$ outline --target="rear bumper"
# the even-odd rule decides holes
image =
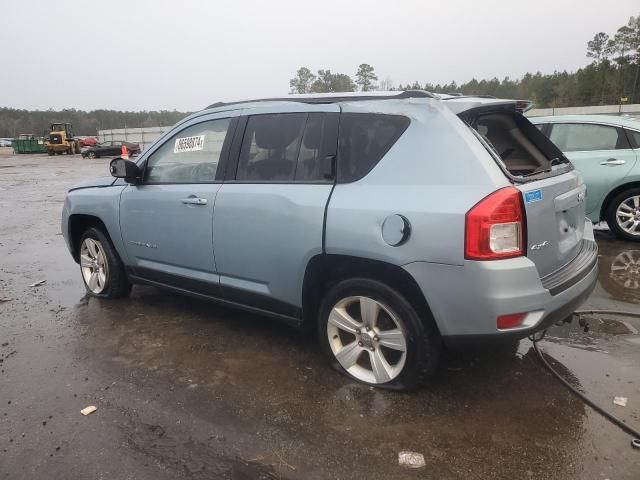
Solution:
[[[464,265],[458,266],[417,262],[404,266],[420,286],[431,309],[442,336],[447,344],[452,344],[485,338],[523,338],[566,318],[582,304],[594,289],[597,279],[597,251],[591,222],[587,221],[585,225],[583,255],[579,255],[569,264],[562,268],[557,277],[541,279],[533,262],[525,257],[498,261],[482,262],[466,261]],[[523,326],[507,330],[498,330],[496,323],[497,317],[515,313],[528,313]]]

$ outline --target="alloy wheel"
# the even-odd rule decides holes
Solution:
[[[616,211],[616,221],[619,227],[628,234],[635,236],[640,236],[640,195],[634,195],[621,202]]]
[[[364,296],[352,296],[340,300],[332,309],[327,320],[327,333],[330,347],[336,359],[347,372],[358,380],[374,384],[379,384],[391,381],[401,373],[406,361],[407,349],[407,341],[398,316],[389,308],[377,300]]]
[[[103,292],[107,283],[108,273],[108,266],[104,250],[100,242],[92,238],[85,238],[81,245],[80,254],[80,262],[83,278],[88,289],[95,294],[99,294]]]

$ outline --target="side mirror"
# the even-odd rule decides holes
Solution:
[[[136,163],[132,161],[119,158],[114,158],[110,163],[109,170],[112,176],[118,178],[124,178],[129,183],[136,184],[141,180],[142,172]]]

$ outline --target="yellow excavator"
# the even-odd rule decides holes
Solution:
[[[61,123],[55,122],[50,125],[50,127],[47,140],[45,142],[45,148],[49,156],[57,154],[58,155],[65,153],[72,155],[80,152],[80,146],[77,140],[74,138],[72,125],[69,123]]]

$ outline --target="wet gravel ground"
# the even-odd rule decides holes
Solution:
[[[65,191],[78,180],[106,174],[108,161],[63,157],[0,155],[0,478],[21,479],[234,479],[415,478],[448,479],[640,479],[640,450],[631,449],[629,437],[577,400],[541,367],[529,341],[522,341],[518,348],[483,348],[462,352],[449,352],[436,378],[416,392],[402,394],[377,390],[353,383],[328,368],[313,338],[261,317],[226,309],[149,287],[135,287],[129,300],[105,301],[85,297],[78,267],[69,256],[60,233],[59,218]],[[640,321],[592,314],[581,327],[578,323],[550,330],[541,347],[560,372],[579,388],[628,423],[640,426]],[[600,273],[599,284],[584,308],[640,311],[640,245],[616,241],[605,231],[598,232]],[[427,466],[419,470],[403,470],[396,459],[401,449],[424,453]],[[87,405],[96,405],[97,412],[84,418],[79,411]],[[629,397],[626,408],[613,405],[613,396]]]

